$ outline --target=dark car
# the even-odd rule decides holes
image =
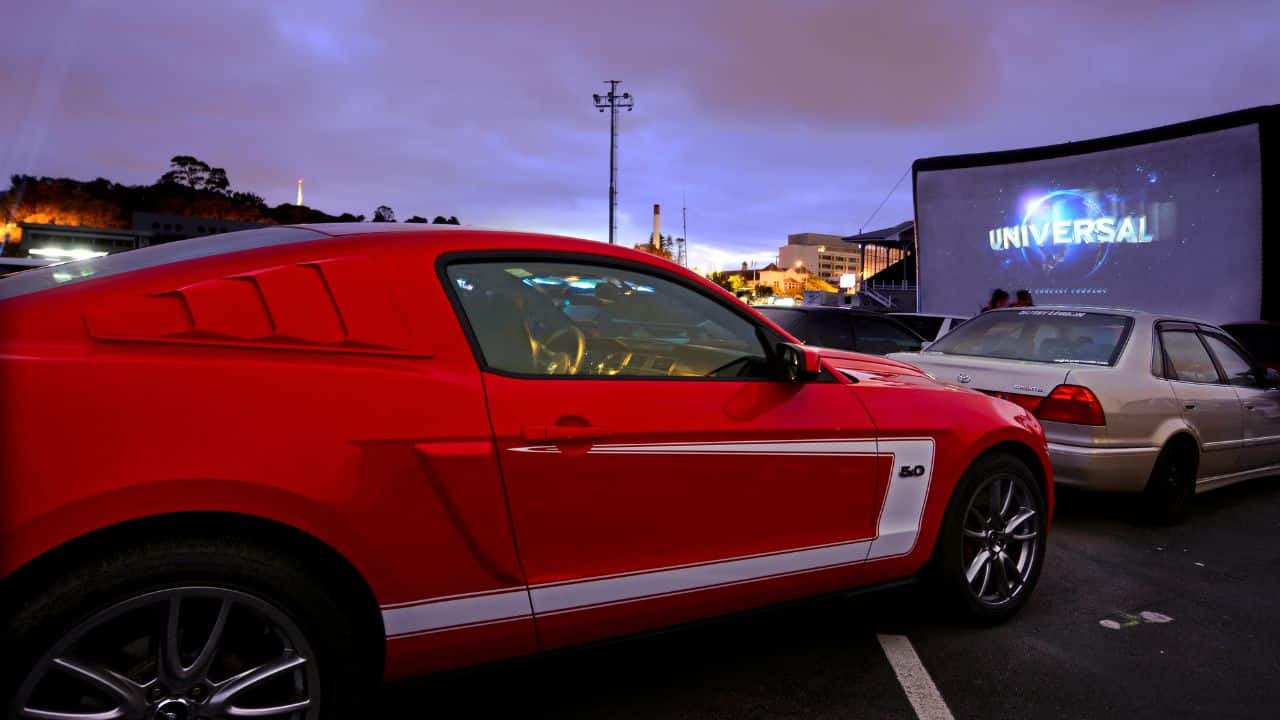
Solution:
[[[879,355],[895,352],[918,352],[927,340],[899,321],[876,312],[827,306],[796,306],[792,307],[758,307],[761,313],[807,344]]]
[[[1255,321],[1224,324],[1220,326],[1238,342],[1262,365],[1267,368],[1280,370],[1280,324],[1263,321]]]

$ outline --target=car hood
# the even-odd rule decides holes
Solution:
[[[928,381],[930,377],[919,368],[907,363],[884,357],[822,347],[816,348],[823,362],[830,367],[857,379],[859,374],[868,374],[883,378],[916,378]]]

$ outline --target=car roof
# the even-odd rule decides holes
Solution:
[[[935,313],[909,312],[888,312],[887,315],[895,317],[911,317],[934,318],[945,318],[966,320],[972,316],[967,316],[955,314]]]
[[[466,249],[511,249],[515,246],[527,250],[590,254],[645,264],[688,276],[695,275],[690,271],[655,255],[597,241],[530,232],[473,228],[448,225],[381,223],[334,223],[327,224],[278,225],[192,238],[99,257],[51,265],[6,276],[0,282],[0,300],[85,281],[93,280],[215,256],[229,255],[276,246],[299,246],[345,238],[443,234],[455,239],[464,237]]]

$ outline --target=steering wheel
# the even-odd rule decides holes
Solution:
[[[544,341],[538,341],[530,331],[529,335],[534,365],[543,368],[547,374],[558,374],[575,375],[579,372],[585,352],[586,340],[584,333],[575,325],[569,325],[556,330]],[[552,349],[552,345],[567,335],[574,335],[575,348],[573,353],[562,352]]]

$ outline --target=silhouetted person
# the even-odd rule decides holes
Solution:
[[[1033,307],[1034,305],[1031,294],[1026,289],[1021,289],[1016,291],[1015,300],[1011,306],[1014,307]]]
[[[1002,289],[997,288],[993,292],[987,305],[982,308],[982,312],[1009,307],[1010,298],[1009,293]]]

